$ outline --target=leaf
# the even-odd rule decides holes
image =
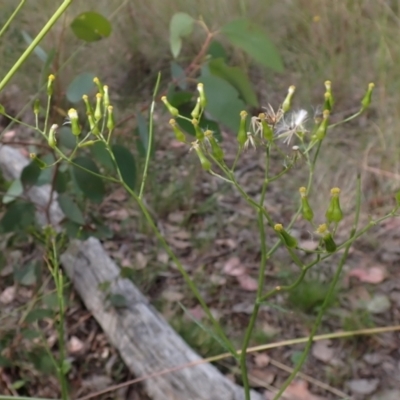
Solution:
[[[48,57],[47,53],[43,50],[43,48],[38,45],[36,45],[33,51],[38,58],[45,64],[48,58]],[[25,31],[23,30],[21,33],[25,42],[29,45],[31,44],[33,40],[31,36]]]
[[[68,184],[69,180],[69,177],[67,172],[58,171],[56,178],[55,183],[54,189],[60,194],[66,191],[67,189]]]
[[[227,275],[231,276],[235,276],[237,277],[246,273],[246,271],[238,257],[230,257],[232,258],[228,259],[223,268],[223,272]]]
[[[171,75],[173,79],[176,83],[182,90],[186,90],[187,89],[187,85],[186,76],[184,69],[178,64],[174,61],[172,61],[171,64]]]
[[[17,200],[8,207],[2,219],[0,224],[2,228],[4,233],[22,231],[35,224],[35,208],[33,204],[26,201]]]
[[[24,187],[28,186],[32,186],[36,184],[40,175],[42,171],[41,169],[35,161],[33,161],[25,167],[24,168],[21,173],[20,179],[22,184]]]
[[[249,105],[254,107],[258,107],[258,102],[256,94],[253,89],[252,85],[247,75],[238,67],[231,67],[227,65],[222,58],[218,58],[210,61],[209,64],[209,69],[211,74],[226,80],[228,82],[234,87],[235,87],[240,94],[242,99]]]
[[[81,225],[84,225],[85,223],[84,217],[81,210],[79,208],[75,201],[67,194],[61,194],[58,198],[58,202],[62,211],[68,219]]]
[[[361,268],[363,267],[353,269],[349,272],[348,276],[357,278],[362,282],[376,284],[380,283],[387,278],[387,272],[384,266],[375,266],[370,268]]]
[[[53,166],[51,167],[46,167],[45,169],[41,170],[41,172],[36,183],[36,186],[40,186],[42,185],[49,184],[52,182],[54,170],[56,168]],[[49,153],[40,158],[45,164],[49,165],[53,164],[55,160],[53,154]]]
[[[99,174],[100,172],[97,166],[91,159],[81,156],[83,157],[78,157],[73,160],[74,164],[81,166],[72,165],[72,173],[77,185],[84,195],[90,200],[96,203],[101,203],[105,195],[105,188],[103,180],[98,176],[96,176],[89,172],[90,171]]]
[[[20,179],[17,179],[12,182],[4,196],[2,200],[3,204],[7,204],[12,202],[18,198],[23,192],[23,187],[22,183]]]
[[[214,59],[218,58],[222,58],[225,61],[229,60],[225,49],[223,45],[219,42],[215,40],[213,41],[212,41],[208,49],[208,54]]]
[[[75,103],[82,101],[82,95],[88,95],[92,92],[95,87],[93,80],[96,76],[92,73],[88,72],[84,72],[74,78],[67,88],[66,93],[67,98],[70,102]]]
[[[373,393],[377,389],[380,382],[380,380],[378,379],[353,379],[349,381],[346,384],[354,394],[365,395],[369,395]]]
[[[256,280],[249,275],[245,274],[241,275],[240,275],[236,278],[241,288],[247,291],[256,291],[258,287],[258,284]]]
[[[53,311],[48,309],[37,308],[32,310],[26,315],[25,322],[30,323],[32,323],[43,319],[48,318],[52,319],[54,317],[54,313]]]
[[[390,310],[391,304],[389,298],[385,295],[381,294],[377,294],[372,297],[372,298],[368,303],[366,307],[369,312],[375,314],[381,314],[386,312]]]
[[[34,285],[37,281],[39,271],[39,267],[37,263],[32,262],[21,266],[14,266],[14,280],[20,284],[22,285],[29,286]]]
[[[137,113],[136,116],[137,123],[137,127],[135,130],[135,135],[137,138],[136,142],[139,153],[142,157],[146,157],[148,149],[149,135],[149,130],[147,122],[141,113]],[[154,154],[154,140],[151,153],[151,156],[155,155]]]
[[[111,23],[109,22],[107,18],[96,12],[84,12],[76,17],[72,22],[70,26],[73,32],[78,38],[87,42],[92,42],[100,40],[105,37],[110,36],[112,29]]]
[[[230,128],[234,132],[238,131],[240,119],[240,112],[246,109],[245,103],[239,99],[239,93],[232,85],[223,79],[210,74],[208,68],[205,66],[202,70],[202,74],[199,81],[203,83],[208,102],[207,103],[206,110],[211,114],[214,119]]]
[[[111,171],[114,171],[115,169],[114,163],[107,149],[105,144],[103,142],[99,141],[90,146],[90,150],[93,156],[99,164],[103,166],[105,168]]]
[[[68,126],[62,126],[58,131],[57,133],[57,137],[59,145],[67,148],[68,149],[74,149],[76,146],[76,138],[72,133],[71,128]],[[81,96],[79,100],[83,99],[82,98]]]
[[[188,103],[192,104],[193,94],[193,92],[189,91],[177,91],[175,86],[171,85],[170,85],[168,89],[167,98],[170,104],[174,107],[178,108],[183,105]],[[194,107],[194,103],[190,110],[191,111]]]
[[[112,294],[109,296],[109,300],[111,304],[112,305],[116,308],[123,308],[127,306],[127,302],[125,297],[123,295],[119,294]]]
[[[284,69],[283,63],[279,54],[276,48],[270,40],[263,29],[252,21],[245,19],[239,19],[228,23],[222,27],[221,32],[233,45],[239,47],[251,56],[254,60],[267,67],[277,72],[282,72]]]
[[[182,12],[178,12],[172,16],[170,23],[170,46],[173,57],[176,58],[179,54],[181,50],[182,44],[182,38],[186,37],[192,33],[194,25],[194,20],[191,16],[187,14]]]
[[[133,191],[136,183],[136,167],[135,160],[131,152],[125,147],[121,145],[113,145],[112,150],[123,180]]]

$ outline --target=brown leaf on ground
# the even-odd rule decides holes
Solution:
[[[249,370],[249,376],[250,384],[254,387],[266,387],[271,384],[272,384],[275,379],[276,375],[271,371],[265,368],[254,368]]]
[[[318,341],[313,345],[312,350],[312,354],[316,359],[325,363],[327,363],[333,359],[334,355],[334,349],[330,347],[331,341],[327,340],[320,340],[322,341]]]
[[[324,398],[313,394],[308,390],[308,386],[306,381],[298,380],[291,383],[282,396],[282,400],[324,400]],[[269,400],[274,398],[275,393],[269,392],[266,395],[266,399]]]
[[[384,266],[378,265],[380,266],[375,266],[368,268],[361,267],[353,269],[349,272],[348,277],[354,277],[358,278],[362,282],[376,284],[381,283],[387,276],[387,272]]]
[[[237,277],[245,274],[246,270],[245,269],[241,264],[240,258],[236,257],[230,257],[232,258],[228,259],[223,268],[223,271],[226,275],[233,276]]]
[[[270,362],[270,357],[265,353],[259,353],[254,356],[254,362],[257,367],[262,368],[267,366]]]
[[[246,274],[246,275],[237,276],[237,280],[241,288],[248,291],[256,291],[258,287],[258,284],[256,280],[250,276]]]
[[[16,293],[16,287],[14,286],[8,286],[0,295],[0,303],[5,304],[9,304],[15,299]]]
[[[378,387],[379,383],[379,379],[355,379],[347,382],[347,385],[353,393],[363,395],[368,395],[373,393]]]

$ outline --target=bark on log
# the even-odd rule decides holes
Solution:
[[[131,281],[119,278],[119,268],[109,257],[98,240],[93,238],[83,241],[73,240],[61,258],[62,265],[85,305],[99,323],[111,342],[119,351],[128,368],[138,377],[199,360],[200,358],[182,339],[150,304]],[[147,392],[155,400],[244,400],[243,388],[231,382],[211,364],[202,364],[144,381]],[[7,146],[0,146],[0,167],[7,178],[12,179],[19,177],[22,170],[29,162],[18,150]],[[126,300],[127,306],[123,308],[115,308],[106,302],[106,294],[99,289],[99,284],[107,281],[112,282],[110,289],[113,294],[121,294]],[[49,186],[32,187],[27,194],[30,199],[40,207],[46,206],[49,196]],[[56,225],[62,220],[63,215],[56,201],[50,207],[51,222]],[[252,391],[252,400],[262,400],[262,395]],[[39,222],[45,222],[43,214],[38,213]]]

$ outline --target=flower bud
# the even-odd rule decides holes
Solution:
[[[197,100],[196,104],[194,108],[191,113],[192,118],[194,119],[198,119],[200,115],[201,108],[200,103],[200,97],[198,97]]]
[[[74,136],[79,136],[81,132],[81,128],[79,124],[77,111],[75,109],[71,108],[68,112],[68,116],[71,124],[71,130]]]
[[[264,113],[260,113],[258,117],[260,119],[262,127],[262,134],[264,139],[270,142],[273,141],[274,137],[272,128],[268,124],[265,119],[265,115]]]
[[[202,168],[206,171],[210,171],[211,169],[211,163],[206,157],[202,151],[197,141],[192,143],[192,150],[193,148],[196,152],[199,158]]]
[[[88,119],[91,133],[97,136],[101,133],[100,132],[98,128],[97,124],[94,119],[94,116],[90,114],[87,114]]]
[[[343,216],[339,200],[340,190],[340,189],[336,187],[331,189],[331,198],[330,203],[326,212],[326,217],[328,222],[331,223],[331,222],[338,223],[342,220]]]
[[[96,85],[98,89],[98,91],[102,96],[104,93],[104,91],[103,86],[100,81],[99,78],[95,77],[93,80],[93,81]]]
[[[87,95],[83,95],[82,98],[85,104],[86,110],[87,115],[91,115],[93,118],[94,116],[93,110],[88,97]]]
[[[243,110],[240,114],[240,122],[239,129],[237,137],[240,147],[243,147],[247,140],[246,123],[246,119],[248,114],[247,112]]]
[[[113,110],[113,106],[109,105],[107,108],[108,113],[107,114],[107,123],[106,125],[110,132],[111,131],[113,130],[115,126],[115,122]]]
[[[50,128],[48,138],[48,143],[50,147],[54,149],[56,147],[57,143],[56,137],[55,136],[57,128],[58,130],[58,126],[57,124],[53,124]]]
[[[40,100],[37,98],[36,98],[33,105],[33,111],[35,115],[38,115],[40,112]]]
[[[203,83],[198,83],[197,88],[198,92],[199,92],[200,101],[200,105],[204,110],[205,106],[206,108],[207,102],[206,96],[204,91],[204,87]]]
[[[369,107],[371,103],[372,97],[372,92],[375,85],[373,84],[375,83],[370,83],[368,86],[367,92],[361,102],[363,111]]]
[[[282,111],[285,113],[290,110],[291,106],[292,98],[295,91],[295,85],[294,87],[293,85],[289,87],[287,96],[282,104]]]
[[[281,224],[277,224],[274,226],[274,230],[278,233],[285,245],[289,248],[293,248],[297,247],[297,240],[286,231]]]
[[[317,232],[318,234],[322,236],[322,239],[324,243],[326,250],[331,253],[336,251],[337,247],[337,246],[333,238],[331,233],[329,231],[326,224],[323,224],[318,227]]]
[[[105,109],[107,109],[107,108],[110,104],[109,94],[108,87],[107,85],[104,85],[103,90],[104,91],[103,98],[103,104]]]
[[[177,123],[175,119],[170,119],[169,123],[173,129],[174,133],[176,138],[179,142],[186,143],[186,139],[185,135],[181,129],[179,128]]]
[[[216,139],[214,138],[213,133],[211,130],[206,130],[204,133],[205,138],[208,139],[209,142],[211,146],[212,154],[215,158],[215,159],[219,161],[223,161],[224,155],[223,151],[219,145]]]
[[[331,81],[327,80],[326,82],[325,80],[325,89],[326,87],[325,100],[324,109],[326,109],[330,111],[332,111],[334,103],[334,101],[331,86]]]
[[[35,153],[30,153],[30,158],[38,165],[40,169],[44,169],[48,166],[47,165],[44,161],[39,158],[38,157]]]
[[[53,85],[53,83],[55,79],[55,76],[52,74],[50,74],[48,78],[47,85],[47,92],[48,96],[52,96],[53,92],[54,83]]]
[[[170,113],[173,117],[177,117],[179,114],[179,110],[171,105],[168,101],[166,96],[162,96],[161,99],[167,108]]]
[[[330,113],[329,110],[324,110],[323,113],[323,119],[320,124],[315,133],[315,139],[319,141],[324,139],[325,138],[328,126],[329,117]]]
[[[200,127],[199,128],[199,123],[197,119],[193,119],[192,122],[192,124],[195,130],[196,138],[196,139],[201,141],[202,140],[204,139],[204,134]]]
[[[396,191],[395,198],[396,201],[397,207],[400,207],[400,191],[398,191],[397,193]]]
[[[102,117],[101,101],[103,96],[102,95],[101,93],[97,93],[96,96],[96,105],[94,113],[94,118],[96,122],[100,121]]]
[[[88,140],[88,141],[81,143],[77,146],[80,148],[87,147],[91,146],[97,142],[99,141],[97,140]]]
[[[308,202],[307,193],[306,195],[307,190],[305,187],[301,187],[299,190],[300,195],[301,197],[302,211],[302,215],[304,219],[311,222],[314,216],[313,212]]]

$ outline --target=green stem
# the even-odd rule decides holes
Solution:
[[[143,174],[141,185],[138,198],[142,199],[146,180],[148,171],[149,162],[151,154],[153,142],[154,121],[153,120],[156,96],[160,85],[161,74],[159,71],[157,78],[156,84],[153,93],[152,101],[150,109],[149,122],[149,133],[147,147],[147,151]]]
[[[5,32],[20,10],[23,6],[26,1],[27,0],[21,0],[20,3],[15,10],[11,15],[0,31],[0,39],[2,36]]]
[[[39,33],[20,57],[6,75],[0,83],[0,93],[22,65],[40,42],[65,11],[69,7],[73,0],[64,0],[64,1],[45,25]]]

